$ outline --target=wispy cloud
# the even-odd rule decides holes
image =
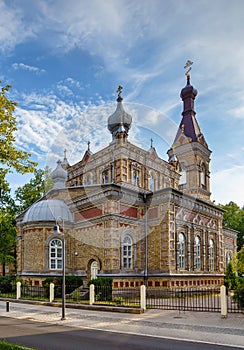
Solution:
[[[38,74],[47,72],[45,70],[38,67],[27,65],[23,63],[13,63],[12,66],[14,70],[24,70],[36,73]]]
[[[0,21],[0,52],[4,52],[5,54],[10,52],[19,44],[30,38],[33,38],[35,35],[35,29],[36,25],[33,23],[29,23],[27,24],[24,20],[24,14],[22,9],[16,6],[12,7],[8,6],[5,1],[0,1],[0,14],[1,12]]]

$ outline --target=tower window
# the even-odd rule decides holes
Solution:
[[[150,174],[149,183],[149,188],[151,191],[155,191],[155,185],[156,179],[154,174],[152,173]]]
[[[180,173],[180,177],[179,184],[180,185],[186,184],[187,180],[186,182],[186,171],[184,166],[182,165],[180,165],[180,171],[179,169]]]
[[[204,164],[201,165],[200,178],[201,185],[204,189],[206,186],[206,168]]]
[[[108,170],[104,171],[103,170],[102,177],[102,183],[104,183],[104,184],[109,182],[109,174]]]
[[[133,173],[133,184],[136,186],[138,186],[139,182],[139,171],[138,170],[134,170]]]

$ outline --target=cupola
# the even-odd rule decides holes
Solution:
[[[122,134],[127,136],[130,128],[131,127],[132,119],[131,115],[129,114],[125,111],[122,103],[123,99],[121,95],[122,90],[122,86],[119,86],[117,91],[118,93],[117,103],[117,107],[115,111],[108,119],[108,128],[112,135],[113,141],[116,139],[116,135],[117,133]]]

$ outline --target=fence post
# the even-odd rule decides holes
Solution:
[[[21,282],[17,282],[16,285],[16,298],[17,300],[21,298]]]
[[[141,309],[146,310],[146,287],[145,285],[141,285],[140,290],[140,303]]]
[[[50,283],[49,294],[50,298],[50,302],[53,302],[54,300],[54,283]]]
[[[227,301],[226,292],[226,288],[223,284],[220,289],[220,293],[221,305],[221,316],[222,318],[226,318],[227,316]]]
[[[93,305],[95,301],[95,288],[94,284],[91,284],[90,287],[90,291],[89,295],[90,293],[89,304],[92,305]]]

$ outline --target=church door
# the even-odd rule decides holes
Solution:
[[[98,263],[95,261],[94,260],[91,264],[91,279],[95,279],[97,278],[98,268]]]

